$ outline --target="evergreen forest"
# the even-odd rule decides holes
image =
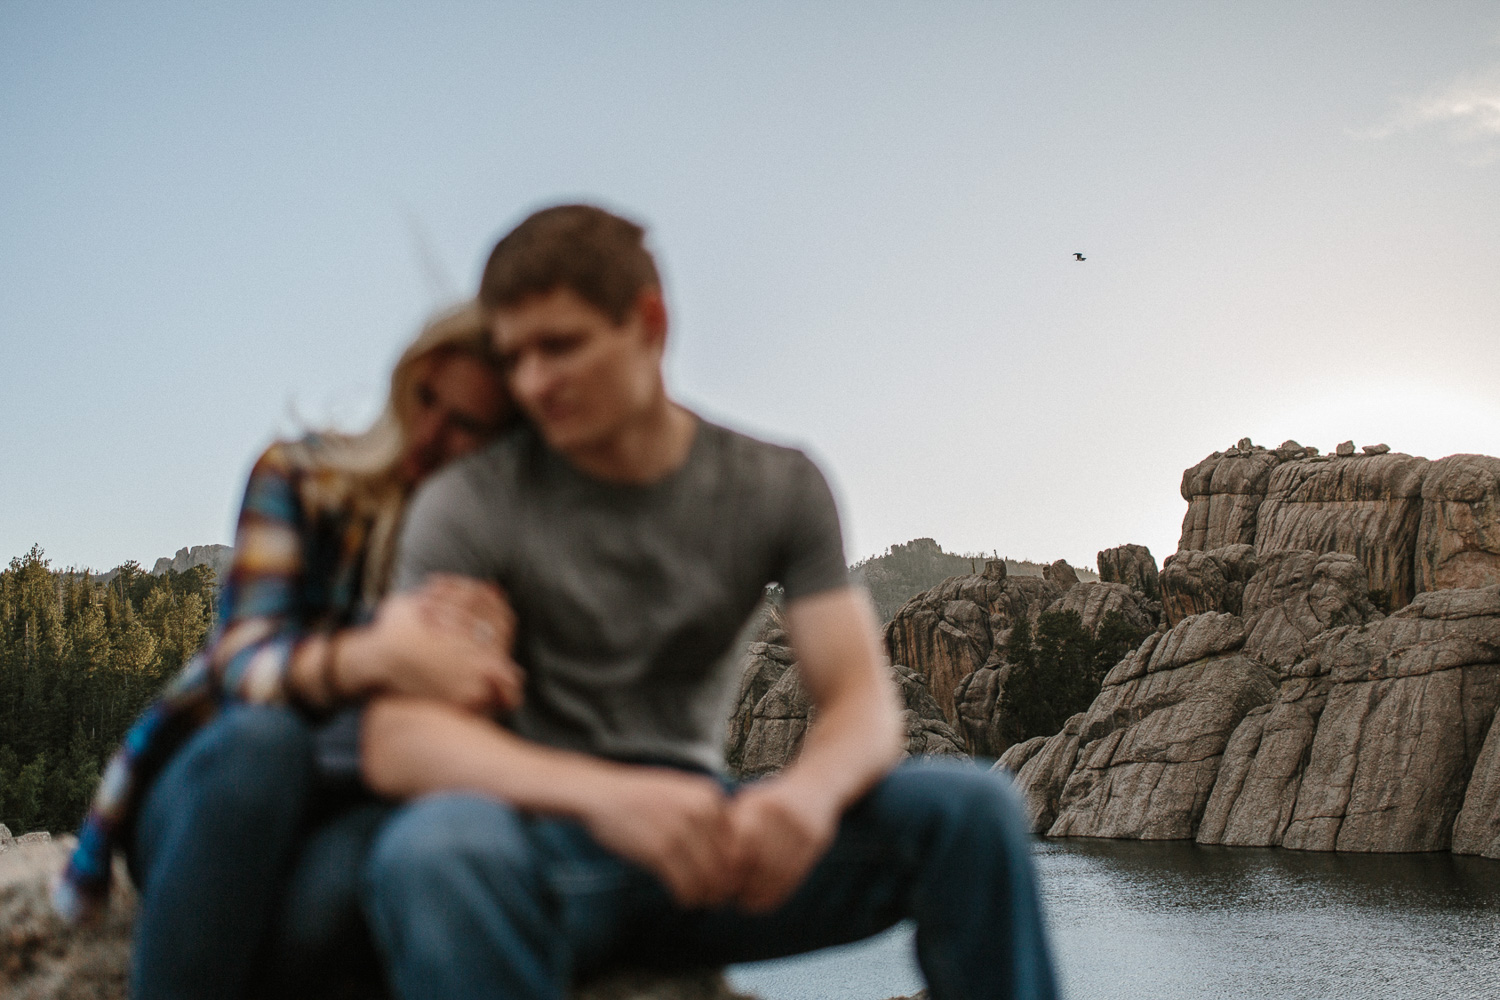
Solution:
[[[206,639],[215,613],[216,580],[208,566],[154,576],[132,560],[101,578],[84,572],[54,570],[37,545],[0,570],[0,821],[17,834],[33,830],[72,831],[83,816],[103,767],[138,714]]]
[[[1011,668],[1001,707],[1001,724],[1007,744],[1022,742],[1035,736],[1050,736],[1060,731],[1070,716],[1087,710],[1101,689],[1104,676],[1145,638],[1146,630],[1132,625],[1119,611],[1109,611],[1102,619],[1095,635],[1090,633],[1075,610],[1041,612],[1034,626],[1023,616],[1010,631],[1004,655]]]

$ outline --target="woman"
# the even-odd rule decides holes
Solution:
[[[362,435],[323,434],[271,445],[252,468],[237,528],[234,559],[221,592],[218,626],[204,649],[137,722],[110,764],[54,897],[63,915],[87,920],[108,898],[112,849],[123,847],[140,894],[131,996],[244,996],[253,976],[269,977],[288,990],[330,938],[345,944],[355,922],[351,870],[382,809],[355,784],[353,762],[340,766],[340,747],[349,750],[354,705],[377,691],[425,695],[488,712],[517,705],[522,681],[508,654],[513,622],[497,591],[474,581],[436,578],[418,592],[383,597],[402,511],[414,486],[441,464],[479,447],[504,426],[511,412],[478,308],[470,304],[433,320],[396,363],[385,413]]]

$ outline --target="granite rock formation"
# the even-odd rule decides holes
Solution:
[[[1111,578],[1103,581],[1060,560],[1044,567],[1040,577],[1011,575],[1004,560],[988,560],[981,572],[953,577],[907,601],[884,628],[885,642],[890,661],[922,678],[943,720],[959,735],[959,744],[971,754],[990,757],[1002,755],[1023,733],[1011,732],[1003,706],[1012,668],[1004,656],[1012,628],[1023,619],[1034,624],[1043,612],[1073,611],[1091,635],[1097,635],[1106,616],[1113,612],[1141,633],[1156,629],[1162,613],[1157,570],[1148,549],[1129,544],[1099,553],[1099,561]]]
[[[179,573],[183,573],[196,566],[206,566],[212,569],[221,581],[227,572],[233,557],[233,547],[221,544],[211,544],[180,548],[172,558],[158,558],[151,571],[155,575],[162,575],[169,570]]]
[[[1012,668],[1004,658],[1005,641],[1009,634],[1007,629],[993,645],[984,664],[959,682],[954,689],[955,728],[961,730],[970,753],[986,757],[1001,757],[1024,734],[1009,731],[1005,712],[1006,692]],[[1085,630],[1096,637],[1107,615],[1117,612],[1126,623],[1139,632],[1154,632],[1161,615],[1160,603],[1121,583],[1107,582],[1083,582],[1074,585],[1044,608],[1038,608],[1029,617],[1033,620],[1042,612],[1072,611],[1077,614]]]
[[[779,771],[794,759],[813,714],[812,704],[798,678],[783,621],[778,611],[771,607],[749,642],[742,671],[740,686],[728,724],[725,745],[726,762],[733,773],[744,778],[754,778]],[[894,664],[891,670],[904,704],[907,756],[966,756],[962,738],[947,721],[928,688],[926,678],[902,664]]]
[[[1500,583],[1500,459],[1477,455],[1457,455],[1431,463],[1422,481],[1422,511],[1417,535],[1414,568],[1416,590],[1423,591],[1457,588],[1478,588]]]
[[[1244,440],[1185,472],[1182,493],[1189,503],[1179,550],[1160,572],[1161,603],[1168,631],[1154,633],[1110,672],[1094,704],[1055,735],[1012,747],[998,765],[1015,772],[1035,829],[1054,835],[1195,839],[1204,843],[1358,851],[1453,851],[1500,856],[1500,459],[1460,454],[1436,462],[1346,441],[1330,456],[1290,441],[1271,451]],[[1099,554],[1107,576],[1123,575],[1120,558]]]
[[[1164,615],[1169,626],[1174,626],[1189,616],[1208,612],[1223,612],[1238,614],[1245,585],[1257,569],[1255,547],[1244,542],[1207,550],[1191,550],[1179,552],[1165,562],[1159,580]]]
[[[1097,565],[1100,582],[1122,584],[1150,599],[1155,600],[1160,598],[1157,563],[1146,546],[1128,544],[1098,552]]]
[[[929,691],[949,724],[958,722],[955,691],[959,684],[982,667],[1000,665],[1000,652],[1009,629],[1022,617],[1033,619],[1068,590],[1054,579],[1008,576],[1004,561],[989,561],[978,575],[956,576],[907,602],[885,627],[884,640],[891,662],[911,667],[925,678]],[[1064,571],[1048,567],[1055,578]]]

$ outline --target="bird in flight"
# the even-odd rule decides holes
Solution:
[[[1083,261],[1087,258],[1081,253],[1074,253],[1073,255],[1077,261]]]

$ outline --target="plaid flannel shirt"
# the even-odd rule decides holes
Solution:
[[[208,642],[133,725],[107,767],[78,835],[78,843],[53,890],[54,907],[70,922],[85,922],[98,916],[108,903],[113,852],[124,843],[151,782],[177,748],[228,704],[281,704],[290,701],[285,681],[288,665],[300,643],[363,619],[363,574],[372,518],[356,513],[349,502],[346,475],[306,460],[309,442],[278,442],[265,451],[252,468],[237,526],[233,561],[221,589],[217,624]]]

